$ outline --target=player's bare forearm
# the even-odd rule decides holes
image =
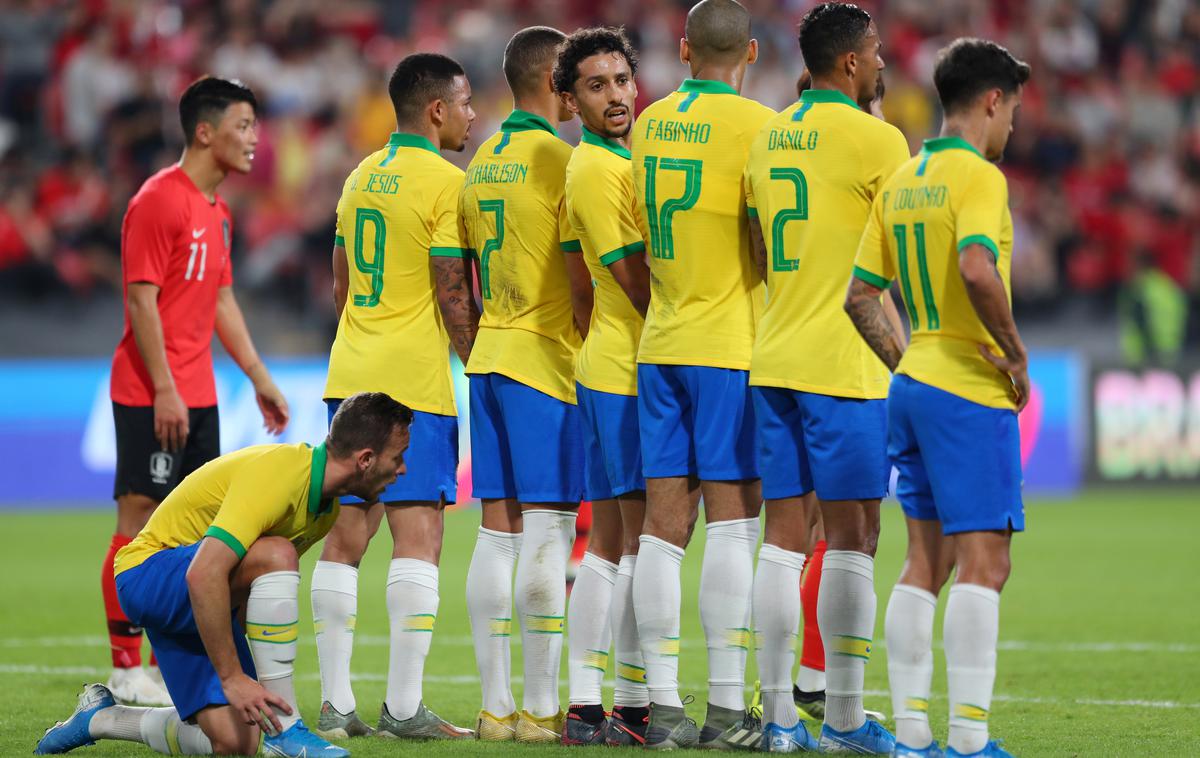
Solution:
[[[217,304],[215,325],[217,334],[224,348],[256,387],[270,380],[269,373],[259,356],[248,331],[242,311],[230,286],[224,286],[219,289]]]
[[[336,317],[340,320],[348,297],[349,275],[347,255],[345,248],[335,244],[332,255],[333,285],[333,295]]]
[[[567,272],[570,289],[572,306],[576,324],[581,337],[586,338],[589,330],[592,311],[594,304],[594,296],[591,277],[581,253],[564,253],[564,263]]]
[[[223,680],[242,672],[234,643],[231,624],[232,612],[229,583],[231,574],[240,560],[230,547],[213,538],[205,536],[186,573],[186,581],[196,625],[208,655],[219,678]]]
[[[175,387],[167,359],[161,319],[157,306],[157,298],[160,290],[158,286],[145,282],[137,282],[128,284],[127,297],[127,304],[131,328],[139,354],[153,383],[155,392],[173,391]]]
[[[1009,305],[1007,293],[996,267],[991,251],[982,245],[974,244],[964,249],[959,255],[959,267],[970,302],[986,329],[1009,360],[1023,365],[1027,363],[1027,353],[1020,337]]]
[[[480,313],[471,289],[471,285],[466,258],[440,257],[431,258],[434,268],[438,305],[453,348],[465,367],[468,361],[478,330]]]
[[[844,308],[862,337],[891,372],[895,371],[902,357],[904,350],[904,343],[885,313],[884,306],[881,300],[883,290],[855,276],[851,278]]]
[[[625,257],[608,265],[608,269],[626,294],[635,310],[644,318],[647,314],[650,301],[650,271],[643,252]]]
[[[895,334],[901,345],[902,351],[906,349],[908,344],[908,338],[903,325],[899,312],[892,295],[890,292],[884,292],[881,298],[881,302],[885,316],[891,325]]]
[[[767,249],[760,221],[755,217],[751,217],[749,222],[752,255],[754,264],[760,280],[765,283],[767,279]]]

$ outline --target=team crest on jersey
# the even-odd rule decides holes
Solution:
[[[222,222],[222,232],[224,244],[227,251],[230,249],[231,242],[230,225],[228,219],[224,219]]]
[[[152,481],[156,484],[167,484],[172,467],[172,456],[168,453],[159,451],[151,454],[149,468]]]

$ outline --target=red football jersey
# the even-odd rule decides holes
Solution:
[[[169,368],[182,399],[189,408],[213,406],[217,402],[211,350],[219,288],[233,283],[230,257],[231,217],[226,203],[218,196],[211,204],[178,165],[162,170],[147,180],[130,202],[122,226],[121,254],[125,297],[124,332],[113,359],[110,396],[113,401],[130,406],[152,406],[154,399],[154,387],[135,342],[128,311],[128,284],[146,282],[159,286],[158,306]]]

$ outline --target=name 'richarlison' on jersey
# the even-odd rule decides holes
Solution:
[[[465,185],[484,184],[525,184],[529,171],[528,164],[516,162],[506,162],[497,164],[481,164],[469,167],[466,173]]]

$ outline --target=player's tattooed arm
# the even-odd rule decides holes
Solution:
[[[757,217],[752,217],[749,221],[751,244],[751,252],[756,270],[761,281],[766,283],[767,277],[767,249],[760,221]]]
[[[346,249],[340,245],[334,245],[332,256],[333,282],[333,294],[336,317],[340,320],[348,297],[349,275],[349,269]]]
[[[453,348],[463,364],[467,364],[477,335],[480,316],[480,309],[472,291],[472,282],[469,272],[469,258],[435,256],[431,258],[434,269],[438,304]]]
[[[851,279],[844,307],[862,337],[890,371],[895,372],[904,351],[904,342],[885,312],[881,297],[884,293],[882,289],[855,276]]]
[[[978,347],[980,354],[1000,371],[1009,376],[1012,382],[1017,409],[1022,410],[1028,401],[1030,392],[1027,353],[1015,324],[1004,284],[995,265],[995,259],[991,250],[980,244],[970,244],[959,253],[959,268],[970,302],[984,326],[1000,348],[1004,355],[997,356],[983,344]]]

